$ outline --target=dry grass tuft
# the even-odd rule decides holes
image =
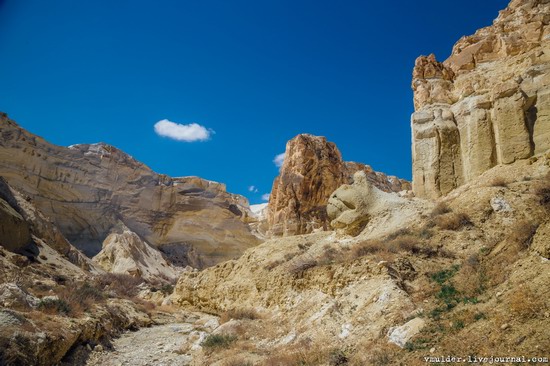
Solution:
[[[356,245],[352,248],[351,253],[352,258],[359,258],[367,255],[381,252],[387,250],[386,244],[378,240],[370,240],[363,242]]]
[[[334,363],[342,360],[345,355],[337,350],[327,347],[328,342],[313,342],[309,340],[305,340],[296,344],[277,351],[277,352],[266,359],[263,365],[268,366],[285,366],[308,365],[346,365],[341,363]]]
[[[232,319],[238,320],[245,319],[252,320],[256,320],[261,318],[260,314],[254,309],[250,308],[246,308],[244,309],[232,309],[222,313],[220,319],[220,323],[225,323]]]
[[[550,210],[550,173],[548,173],[535,187],[535,193],[539,198],[539,202],[542,206],[548,210]]]
[[[254,365],[253,362],[249,361],[246,360],[241,357],[237,357],[226,361],[223,364],[223,366],[252,366]]]
[[[543,299],[534,291],[529,287],[523,286],[513,292],[509,299],[510,311],[515,315],[520,317],[524,319],[535,318],[539,316],[544,312],[545,306]]]
[[[495,187],[507,187],[509,183],[508,180],[503,177],[494,177],[490,182],[490,186]]]
[[[448,213],[452,212],[452,210],[447,204],[443,202],[439,202],[433,209],[430,215],[432,218],[435,217]]]
[[[531,244],[534,236],[538,227],[539,226],[531,222],[526,220],[522,220],[515,223],[511,229],[511,233],[508,240],[516,245],[519,250],[527,249]]]
[[[137,295],[139,291],[139,286],[144,282],[143,279],[123,274],[108,273],[98,276],[95,280],[96,284],[101,288],[105,290],[109,290],[114,291],[117,295],[121,297],[130,299]]]
[[[434,220],[435,224],[442,230],[451,230],[455,231],[468,226],[473,226],[468,215],[464,213],[448,213],[435,217]]]

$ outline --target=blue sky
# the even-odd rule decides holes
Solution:
[[[0,108],[25,128],[59,145],[102,141],[117,146],[160,173],[176,176],[194,175],[226,183],[229,191],[247,196],[252,203],[260,203],[262,194],[269,192],[278,169],[273,162],[275,156],[284,151],[286,141],[299,133],[321,134],[337,144],[345,160],[367,163],[377,170],[411,179],[411,163],[409,119],[413,109],[410,85],[413,62],[418,55],[435,53],[439,60],[446,59],[457,39],[489,24],[509,2],[502,0],[464,0],[460,1],[422,0],[396,0],[391,2],[303,0],[108,0],[0,0]],[[154,125],[163,120],[162,131],[178,132],[179,141],[157,135]],[[199,125],[188,130],[168,123]],[[203,136],[202,141],[188,142],[189,136]]]

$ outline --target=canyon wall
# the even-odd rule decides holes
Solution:
[[[491,26],[478,30],[474,35],[461,38],[455,45],[449,58],[442,63],[437,62],[434,55],[418,57],[413,71],[414,111],[411,119],[413,151],[413,190],[418,197],[433,198],[445,195],[455,188],[470,181],[495,165],[512,163],[546,151],[550,148],[550,25],[550,2],[546,0],[514,0],[498,17]]]
[[[21,128],[5,114],[0,114],[0,173],[12,186],[25,195],[46,216],[50,218],[70,242],[90,257],[97,255],[104,246],[104,240],[118,227],[123,226],[163,252],[171,263],[182,266],[189,265],[200,267],[211,265],[238,256],[246,249],[258,243],[245,222],[248,214],[248,202],[244,197],[227,193],[224,185],[195,177],[173,178],[156,173],[121,150],[106,144],[92,144],[74,145],[67,148],[53,145]]]

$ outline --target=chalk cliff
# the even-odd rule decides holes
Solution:
[[[461,38],[455,45],[449,58],[442,63],[437,61],[434,55],[418,57],[413,72],[413,83],[415,111],[412,116],[413,190],[418,197],[435,198],[446,194],[457,187],[472,180],[495,165],[512,163],[546,151],[550,148],[550,26],[550,5],[549,1],[529,0],[514,0],[500,14],[491,26],[479,30],[473,35]]]

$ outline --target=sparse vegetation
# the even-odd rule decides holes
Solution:
[[[220,319],[220,323],[224,323],[232,319],[240,320],[239,319],[255,320],[260,318],[260,314],[255,310],[251,308],[245,308],[243,309],[232,309],[225,312],[221,315]]]
[[[301,276],[309,269],[316,267],[319,263],[317,261],[311,258],[299,258],[293,262],[289,267],[289,273],[296,276]]]
[[[234,336],[229,334],[211,334],[205,338],[205,340],[201,344],[206,350],[211,352],[218,349],[223,349],[228,348],[238,339]]]
[[[71,306],[65,300],[57,298],[48,298],[40,301],[38,309],[46,313],[51,314],[59,314],[67,316],[72,312]]]
[[[525,319],[530,318],[535,318],[539,316],[543,313],[545,306],[544,302],[536,292],[526,285],[525,285],[514,291],[513,292],[510,297],[510,311],[515,315]]]
[[[517,246],[519,250],[527,249],[531,244],[534,236],[538,227],[539,226],[531,222],[526,220],[522,220],[515,223],[511,229],[511,233],[509,237],[509,241],[513,243]]]
[[[490,186],[495,187],[507,187],[509,183],[504,177],[494,177],[490,182]]]
[[[95,281],[99,287],[105,290],[109,290],[113,292],[120,297],[127,298],[131,298],[137,295],[139,291],[139,286],[144,282],[143,279],[123,274],[108,273],[98,276]]]
[[[548,173],[535,187],[535,193],[538,197],[539,199],[539,203],[548,210],[550,210],[550,173]]]
[[[434,220],[435,224],[442,230],[450,230],[455,231],[460,229],[464,227],[471,226],[473,225],[468,215],[464,213],[448,213],[435,217]]]
[[[432,218],[435,217],[448,213],[452,212],[451,208],[445,203],[443,202],[439,202],[433,209],[430,215]]]
[[[160,287],[160,291],[165,295],[169,295],[173,293],[174,289],[174,286],[171,284],[164,284],[164,285]]]

